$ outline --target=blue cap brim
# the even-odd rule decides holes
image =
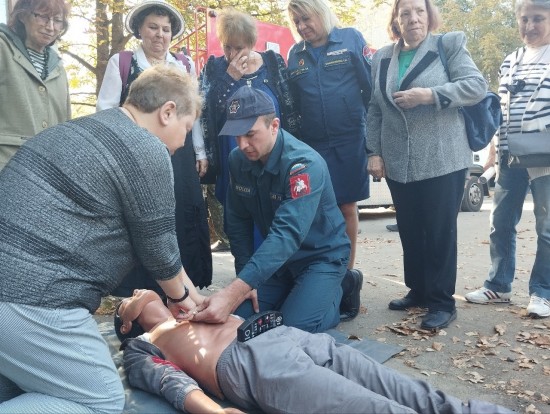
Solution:
[[[219,134],[219,135],[238,136],[246,135],[250,130],[257,120],[259,116],[254,117],[241,119],[227,120]]]

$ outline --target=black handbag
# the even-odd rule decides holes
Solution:
[[[500,97],[489,90],[485,97],[478,103],[474,105],[461,107],[459,109],[464,118],[467,136],[470,149],[475,152],[481,150],[487,146],[502,123],[503,119],[500,103]],[[444,34],[438,37],[438,48],[439,56],[449,79],[451,79],[446,56],[443,46],[442,41]]]
[[[544,131],[542,132],[511,133],[507,135],[508,147],[509,154],[508,161],[508,166],[512,168],[548,167],[550,167],[550,132]]]

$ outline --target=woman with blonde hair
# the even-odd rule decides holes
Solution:
[[[339,23],[327,0],[290,0],[287,7],[292,30],[298,43],[293,46],[289,52],[288,67],[291,90],[300,118],[300,129],[295,135],[322,155],[327,163],[338,204],[346,222],[346,232],[352,244],[348,269],[343,282],[342,320],[347,320],[356,316],[359,310],[359,293],[364,278],[359,270],[354,269],[359,221],[356,202],[369,197],[369,179],[367,171],[366,141],[367,137],[366,118],[371,92],[371,51],[361,33],[354,28],[338,28]]]

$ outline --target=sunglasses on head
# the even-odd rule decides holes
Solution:
[[[526,86],[526,82],[522,79],[517,79],[519,80],[514,80],[512,83],[505,86],[508,91],[512,94],[515,94],[520,92],[524,90]]]

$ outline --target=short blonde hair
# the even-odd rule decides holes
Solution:
[[[319,16],[327,35],[336,27],[340,25],[338,18],[332,10],[328,1],[326,0],[290,0],[287,6],[287,10],[291,31],[296,41],[300,41],[302,40],[293,21],[293,17],[292,13],[299,15],[308,15],[306,16],[314,15]]]
[[[176,67],[171,65],[156,65],[143,71],[136,80],[133,81],[130,87],[128,96],[125,103],[133,106],[145,113],[151,113],[153,112],[169,101],[175,102],[177,115],[180,117],[187,115],[194,115],[197,119],[200,115],[202,106],[202,99],[198,91],[198,84],[196,80],[188,74]]]
[[[396,41],[401,39],[402,37],[397,21],[398,17],[398,12],[400,0],[394,0],[392,8],[389,22],[387,28],[388,33],[391,40]],[[431,0],[424,0],[428,17],[428,32],[432,32],[436,30],[440,26],[441,22],[441,18],[437,7],[433,4]]]
[[[217,36],[222,46],[231,42],[232,41],[243,41],[248,48],[253,48],[255,46],[257,39],[257,33],[256,22],[253,17],[247,14],[231,8],[228,8],[221,11],[217,18],[216,25]]]

